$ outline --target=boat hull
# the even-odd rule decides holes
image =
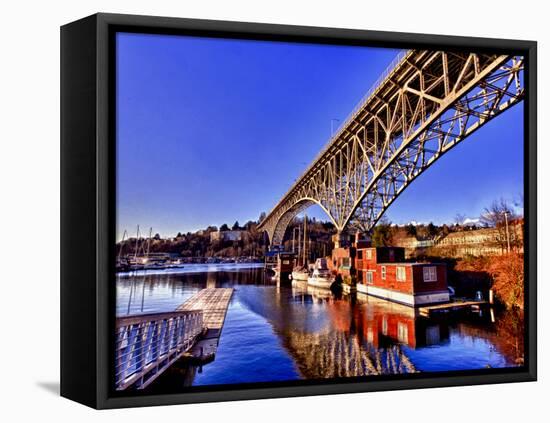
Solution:
[[[308,274],[304,272],[292,272],[292,280],[299,281],[307,281],[308,279]]]
[[[315,287],[329,289],[334,281],[334,279],[332,278],[316,277],[310,277],[306,280],[308,281],[308,285]]]
[[[431,304],[444,303],[450,301],[449,291],[436,291],[425,293],[419,293],[413,294],[401,292],[375,286],[362,284],[357,284],[357,292],[380,298],[413,307]]]

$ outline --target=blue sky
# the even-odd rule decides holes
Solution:
[[[351,110],[396,55],[396,50],[372,48],[138,34],[117,34],[117,229],[119,238],[125,228],[133,233],[137,224],[167,237],[179,232],[194,231],[210,225],[256,220],[262,211],[269,211],[327,142],[331,131],[331,119],[344,120]],[[474,134],[424,173],[396,200],[386,214],[395,224],[416,221],[441,223],[452,220],[458,212],[474,218],[495,198],[518,199],[523,190],[522,162],[523,112],[521,105],[505,113]],[[311,207],[307,213],[325,220],[322,210]]]

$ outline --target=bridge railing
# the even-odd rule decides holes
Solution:
[[[124,390],[131,386],[141,390],[149,384],[174,362],[192,347],[197,338],[203,332],[203,313],[201,309],[194,311],[181,311],[166,313],[142,314],[116,318],[115,373],[116,390]]]
[[[355,106],[344,121],[339,127],[338,131],[335,135],[331,137],[331,141],[337,138],[345,128],[349,124],[359,111],[363,108],[365,104],[372,95],[382,84],[386,79],[393,71],[397,66],[411,51],[409,50],[401,50],[390,63],[374,82],[369,89]]]
[[[321,150],[313,162],[311,166],[307,168],[305,172],[297,180],[299,181],[304,176],[305,176],[310,169],[324,153],[340,136],[372,96],[381,86],[384,81],[412,51],[410,50],[401,50],[379,76],[348,115],[344,121],[340,125],[335,133],[330,138],[326,145]]]

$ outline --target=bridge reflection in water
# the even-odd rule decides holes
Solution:
[[[284,346],[294,359],[303,378],[314,379],[366,376],[371,375],[413,373],[417,372],[416,366],[408,356],[405,347],[413,348],[447,342],[449,337],[448,327],[444,324],[431,322],[416,317],[415,309],[366,296],[356,299],[336,299],[330,291],[313,288],[301,283],[294,282],[290,298],[279,298],[289,296],[286,289],[278,289],[279,301],[270,302],[267,298],[259,304],[244,296],[241,301],[257,313],[262,315],[272,323]],[[304,307],[294,307],[297,303],[301,305],[310,304],[311,312],[304,312]],[[314,309],[323,308],[323,317]],[[288,321],[294,322],[289,328]]]
[[[145,293],[145,298],[135,297],[134,302],[139,305],[144,304],[144,311],[162,311],[167,304],[178,303],[195,292],[206,287],[234,287],[235,291],[228,312],[215,361],[199,368],[176,363],[170,370],[147,388],[150,392],[175,392],[191,385],[201,385],[366,376],[493,367],[506,367],[521,364],[523,355],[522,322],[497,313],[493,323],[489,314],[482,315],[469,313],[429,319],[417,316],[413,308],[365,296],[336,298],[330,292],[296,284],[279,285],[265,276],[262,269],[251,269],[179,275],[155,275],[133,281],[129,277],[118,281],[121,314],[135,307],[131,300],[128,304],[128,295],[135,283],[134,292]]]

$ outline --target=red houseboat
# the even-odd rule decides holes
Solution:
[[[448,302],[450,298],[447,283],[447,276],[446,265],[442,263],[417,263],[405,262],[404,248],[398,247],[366,247],[358,246],[355,252],[355,266],[357,278],[357,291],[366,294],[411,306],[416,306],[435,303]]]

